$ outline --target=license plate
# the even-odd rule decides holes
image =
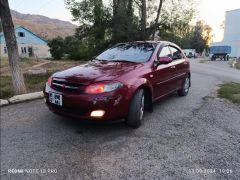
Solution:
[[[57,93],[50,92],[49,95],[49,102],[56,105],[61,106],[63,105],[62,95],[60,94],[55,94]]]

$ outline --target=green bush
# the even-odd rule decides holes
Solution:
[[[56,37],[58,38],[55,38],[51,40],[49,40],[48,45],[50,48],[50,52],[53,58],[56,59],[61,59],[64,53],[64,39],[60,37]]]
[[[231,82],[232,83],[226,83],[221,85],[218,91],[218,94],[220,97],[228,99],[234,103],[240,104],[240,85],[239,83],[235,83]]]

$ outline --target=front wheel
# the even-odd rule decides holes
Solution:
[[[188,76],[184,81],[182,85],[181,90],[180,88],[177,92],[179,96],[186,96],[187,95],[189,91],[191,81],[190,83],[190,77]]]
[[[128,116],[126,122],[128,126],[135,128],[139,127],[141,124],[143,119],[144,111],[145,98],[144,91],[143,89],[139,89],[135,94],[130,105]]]

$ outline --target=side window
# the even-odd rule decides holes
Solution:
[[[171,53],[168,46],[165,46],[165,48],[164,46],[158,54],[158,59],[161,57],[167,57],[165,56],[170,57],[171,57]]]
[[[21,50],[22,54],[26,54],[27,52],[27,51],[26,47],[21,47]]]
[[[183,57],[183,55],[180,50],[174,47],[170,46],[170,49],[172,54],[172,58],[173,60],[182,59]]]

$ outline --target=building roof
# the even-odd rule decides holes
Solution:
[[[15,26],[15,30],[19,28],[23,28],[24,29],[35,36],[47,43],[47,40],[46,40],[34,33],[28,29],[20,25],[16,25],[18,26]],[[0,37],[4,35],[3,32],[0,32]]]
[[[236,11],[240,11],[240,9],[236,9],[227,11],[226,12]]]

